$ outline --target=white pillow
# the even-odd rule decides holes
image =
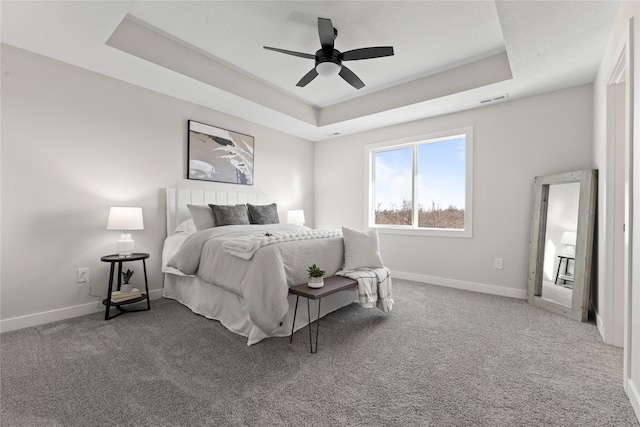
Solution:
[[[344,243],[345,261],[344,270],[355,270],[361,268],[375,268],[384,267],[379,250],[379,243],[377,231],[374,229],[366,232],[350,229],[346,227],[342,227],[343,239]]]
[[[197,230],[194,223],[193,219],[189,219],[182,222],[174,231],[174,233],[178,233],[181,232],[187,234],[192,234],[196,232]]]
[[[214,214],[211,208],[207,205],[194,205],[188,204],[187,206],[189,210],[195,225],[198,231],[214,227],[216,226]]]

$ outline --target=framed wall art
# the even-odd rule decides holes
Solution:
[[[253,185],[254,147],[254,137],[236,132],[189,120],[188,125],[188,167],[187,178],[191,179],[248,185]]]

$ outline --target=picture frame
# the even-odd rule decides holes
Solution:
[[[252,136],[202,123],[192,120],[188,120],[188,150],[187,179],[247,185],[253,185],[254,151],[254,137]]]

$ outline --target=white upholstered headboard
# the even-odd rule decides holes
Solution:
[[[206,205],[210,204],[227,205],[243,204],[247,203],[260,205],[269,203],[267,195],[251,193],[225,192],[221,192],[205,190],[166,188],[166,207],[167,235],[171,235],[178,225],[182,222],[192,217],[187,207],[188,204],[197,205]]]

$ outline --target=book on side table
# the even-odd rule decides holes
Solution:
[[[113,291],[111,297],[111,301],[114,303],[119,303],[138,298],[142,296],[141,292],[136,288],[134,288],[129,291]]]

